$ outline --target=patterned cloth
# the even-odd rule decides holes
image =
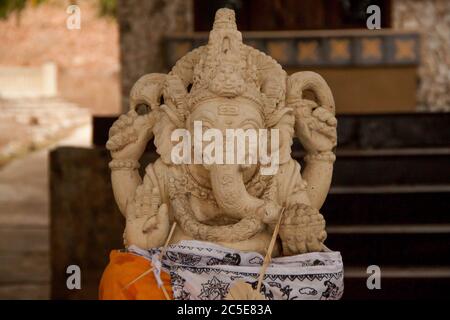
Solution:
[[[253,252],[243,252],[223,247],[212,243],[197,241],[183,241],[168,247],[162,263],[162,269],[170,274],[174,298],[178,300],[219,300],[224,298],[235,280],[239,279],[251,284],[255,289],[264,258],[261,254]],[[343,293],[343,265],[341,256],[339,252],[327,251],[284,257],[274,258],[267,269],[262,286],[261,291],[268,300],[301,300],[340,299]],[[143,256],[150,260],[160,253],[160,249],[143,250],[131,245],[127,251]],[[161,270],[154,270],[156,278]]]

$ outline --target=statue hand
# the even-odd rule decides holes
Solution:
[[[139,209],[127,215],[125,233],[126,244],[131,245],[132,244],[144,249],[158,247],[162,246],[168,235],[169,231],[169,217],[167,204],[162,204],[154,206],[153,210],[144,214],[140,213]],[[157,187],[152,190],[153,194],[158,193]],[[154,197],[149,195],[147,197]]]
[[[167,204],[162,204],[158,209],[158,213],[153,216],[148,218],[143,225],[142,231],[147,237],[147,248],[158,247],[163,245],[168,235],[169,231],[169,221],[168,208]]]
[[[318,107],[313,110],[312,105],[306,105],[296,109],[295,115],[297,119],[295,128],[297,136],[307,152],[314,153],[330,151],[336,146],[337,140],[337,120],[331,111],[324,107]]]
[[[109,134],[109,139],[106,144],[106,148],[110,151],[113,159],[128,160],[137,160],[140,158],[144,151],[148,142],[152,136],[152,129],[155,122],[155,113],[150,113],[143,115],[138,115],[135,110],[130,110],[127,114],[121,115],[118,120],[116,120],[110,129]]]
[[[292,255],[310,252],[315,252],[322,251],[322,244],[326,238],[327,235],[325,229],[325,220],[318,210],[310,206],[303,204],[294,204],[286,209],[284,218],[280,227],[280,237],[282,241],[283,253],[285,255]]]

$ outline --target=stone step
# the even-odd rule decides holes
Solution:
[[[450,130],[447,129],[450,122],[450,113],[418,113],[379,114],[357,115],[338,115],[338,121],[339,145],[342,147],[358,149],[381,149],[404,148],[417,148],[448,147],[450,142]]]
[[[49,230],[47,226],[21,225],[10,225],[0,225],[0,239],[7,239],[7,241],[0,241],[0,299],[49,299],[50,277]]]
[[[325,217],[329,225],[347,225],[364,224],[371,225],[376,224],[380,225],[387,224],[431,224],[450,223],[450,185],[419,185],[415,186],[382,186],[336,187],[332,187],[321,210]]]
[[[411,149],[371,150],[347,150],[342,148],[337,150],[337,160],[334,167],[332,185],[335,186],[354,186],[367,185],[374,186],[397,185],[435,185],[450,184],[450,148]],[[141,165],[144,166],[158,157],[158,155],[155,150],[146,152],[141,160]],[[295,151],[293,154],[294,159],[298,160],[304,166],[302,159],[305,154],[301,151]],[[154,148],[153,144],[149,144],[150,149]]]
[[[9,225],[5,224],[0,226],[0,239],[7,239],[7,241],[0,241],[0,251],[2,254],[25,253],[48,253],[49,247],[49,231],[48,226],[26,225],[15,225],[11,224]]]
[[[50,285],[49,281],[44,283],[22,284],[12,284],[0,285],[0,296],[2,300],[48,300],[50,297]]]
[[[68,113],[66,112],[71,112],[81,114],[89,114],[89,110],[72,104],[60,104],[54,105],[56,104],[47,105],[41,104],[43,105],[28,106],[24,107],[12,106],[6,106],[2,107],[2,116],[10,114],[21,114],[25,115],[30,114],[55,114],[63,112]]]
[[[369,275],[366,271],[366,267],[357,267],[345,268],[344,273],[344,293],[343,300],[349,300],[384,299],[395,300],[418,299],[450,299],[450,292],[448,289],[450,286],[450,267],[428,267],[424,268],[416,267],[386,267],[380,266],[381,276],[381,289],[368,290],[367,281]]]
[[[333,176],[333,185],[339,186],[378,185],[391,185],[395,184],[399,185],[422,184],[450,184],[450,148],[394,149],[368,150],[347,150],[344,148],[337,149],[337,162],[336,160]]]
[[[45,96],[40,98],[31,98],[9,99],[0,99],[0,107],[11,106],[20,107],[35,107],[41,105],[57,105],[55,106],[67,105],[76,106],[76,104],[63,99],[58,97],[46,98]]]
[[[443,184],[450,183],[450,133],[447,126],[450,121],[450,113],[437,114],[370,115],[344,115],[339,117],[340,123],[339,130],[339,142],[333,180],[333,185],[374,185],[397,184]],[[94,145],[104,146],[108,137],[108,131],[115,117],[94,118]],[[303,159],[304,153],[299,142],[295,140],[293,147],[293,157],[298,160]],[[382,140],[372,141],[384,135],[386,130],[393,135],[386,141]],[[156,153],[154,145],[150,142],[147,149],[148,153]],[[370,131],[375,137],[370,136],[366,131]],[[378,132],[371,132],[375,127]],[[406,122],[409,126],[405,125],[402,121]]]
[[[22,252],[6,253],[2,252],[0,255],[0,286],[15,284],[33,284],[50,283],[50,263],[49,252]]]
[[[343,257],[344,265],[349,266],[367,266],[372,264],[390,266],[450,266],[450,224],[440,224],[436,225],[391,225],[387,226],[377,225],[342,226],[331,226],[327,227],[328,237],[325,244],[332,250],[339,250]]]
[[[354,115],[338,115],[338,143],[341,148],[360,149],[382,149],[405,148],[445,148],[450,146],[450,130],[448,130],[450,119],[450,113],[418,113],[380,114]],[[118,117],[95,117],[93,122],[94,130],[93,141],[95,145],[104,146],[108,138],[108,131],[112,124]],[[296,150],[302,149],[297,141],[292,148]]]

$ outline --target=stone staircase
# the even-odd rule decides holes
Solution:
[[[450,298],[450,145],[448,126],[450,122],[449,114],[404,115],[404,121],[399,121],[393,126],[394,118],[401,119],[401,115],[371,117],[367,123],[361,117],[355,121],[361,122],[367,128],[371,123],[382,132],[390,131],[396,133],[385,141],[380,140],[376,133],[364,137],[365,145],[360,145],[357,149],[344,142],[338,150],[332,189],[322,209],[328,225],[328,233],[327,246],[342,253],[345,269],[345,288],[344,299],[446,299]],[[366,283],[368,276],[367,269],[368,265],[378,265],[381,271],[381,290],[368,290]],[[340,122],[344,132],[347,119]],[[360,136],[354,136],[357,140],[362,141]],[[413,140],[407,133],[417,137]]]
[[[32,150],[35,150],[49,145],[64,137],[74,129],[90,122],[91,118],[89,111],[85,108],[81,108],[77,105],[57,97],[51,98],[38,97],[40,98],[0,99],[0,132],[2,133],[0,139],[0,166],[11,159]]]

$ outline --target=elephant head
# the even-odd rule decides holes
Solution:
[[[233,146],[230,150],[227,137],[229,130],[238,130],[245,135],[248,130],[272,130],[268,136],[271,142],[270,152],[267,156],[273,160],[276,153],[279,166],[291,159],[291,146],[297,119],[293,109],[303,87],[314,90],[318,81],[308,82],[309,77],[290,78],[276,61],[257,50],[243,44],[241,34],[236,27],[233,10],[221,9],[218,13],[207,45],[192,51],[179,60],[169,74],[149,74],[136,81],[131,93],[131,109],[137,111],[139,105],[145,104],[149,113],[146,117],[151,124],[144,127],[154,135],[154,142],[163,162],[169,166],[176,166],[172,152],[177,143],[170,138],[177,129],[186,131],[193,142],[187,153],[194,163],[181,165],[191,172],[198,174],[211,190],[218,208],[228,217],[238,222],[231,224],[215,226],[203,223],[196,218],[189,202],[189,191],[179,191],[176,180],[171,180],[168,187],[174,216],[184,231],[199,240],[232,242],[248,239],[276,220],[282,209],[275,199],[276,185],[270,178],[268,190],[258,197],[247,189],[246,182],[268,164],[260,157],[255,157],[250,148],[243,148],[244,163],[240,163],[234,156],[240,152]],[[201,123],[200,134],[202,138],[209,135],[205,131],[213,132],[209,139],[214,135],[214,145],[224,147],[213,151],[201,149],[202,154],[214,155],[216,160],[221,152],[223,162],[202,161],[196,162],[198,156],[197,147],[196,123]],[[120,144],[134,137],[132,133],[121,138],[111,139],[111,144]],[[230,153],[236,161],[231,163],[227,160]],[[301,88],[296,88],[295,83],[301,83]],[[322,101],[327,99],[319,95]],[[110,145],[110,149],[117,147]]]
[[[234,225],[220,226],[210,226],[197,221],[189,205],[187,194],[176,194],[171,197],[171,204],[176,218],[184,229],[195,238],[212,241],[236,241],[246,239],[264,229],[264,223],[274,222],[281,208],[269,198],[256,197],[248,192],[245,182],[257,174],[266,163],[261,163],[260,157],[250,158],[251,149],[247,132],[258,134],[261,129],[275,128],[281,121],[272,121],[272,125],[268,127],[268,118],[264,111],[264,101],[254,92],[247,92],[239,95],[233,94],[234,82],[224,82],[229,96],[222,96],[218,91],[223,89],[217,84],[214,92],[195,89],[188,92],[180,77],[175,74],[166,75],[154,74],[142,77],[133,87],[131,97],[131,108],[135,109],[142,104],[148,105],[150,112],[148,116],[155,119],[152,130],[155,144],[163,162],[174,167],[172,151],[177,143],[171,140],[172,133],[178,129],[186,130],[192,138],[191,159],[195,160],[196,142],[208,146],[204,141],[197,141],[196,124],[201,122],[200,137],[204,137],[207,130],[212,129],[220,138],[223,148],[215,148],[215,154],[221,149],[223,163],[212,163],[203,158],[200,163],[182,164],[189,167],[190,171],[198,173],[204,176],[208,185],[211,189],[218,206],[227,217],[240,221]],[[240,133],[244,135],[242,152],[244,163],[240,163],[236,157]],[[272,117],[291,117],[290,113],[284,110],[279,113],[273,113]],[[273,153],[278,153],[280,148],[271,148],[265,157],[271,159]],[[231,131],[234,147],[229,148],[227,134]],[[276,143],[266,141],[266,145],[276,145]],[[269,139],[279,139],[278,135],[274,137],[269,135]],[[226,160],[230,155],[234,158],[231,162]],[[201,154],[205,154],[203,147]]]

